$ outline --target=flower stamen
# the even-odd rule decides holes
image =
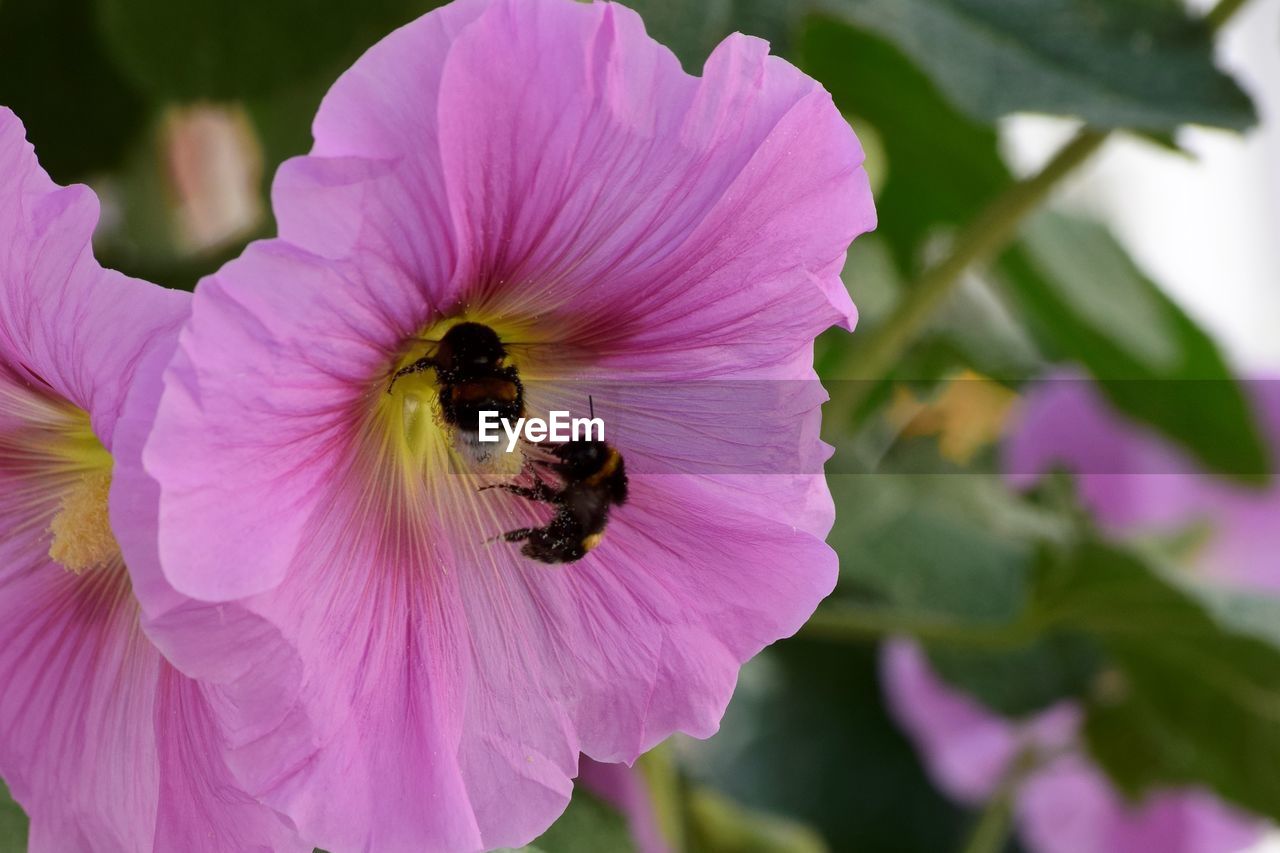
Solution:
[[[100,469],[86,473],[63,495],[58,512],[54,515],[49,530],[53,537],[48,555],[63,567],[77,575],[89,570],[108,566],[120,560],[120,550],[110,526],[108,508],[108,497],[111,481],[111,469]]]

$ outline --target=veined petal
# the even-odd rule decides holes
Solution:
[[[97,202],[85,187],[59,188],[40,169],[15,116],[0,108],[0,684],[0,773],[31,817],[30,847],[34,852],[167,850],[306,850],[287,821],[249,798],[235,783],[217,746],[225,740],[203,688],[178,673],[145,636],[107,505],[119,425],[136,366],[174,335],[186,314],[188,297],[98,268],[89,240],[97,217]]]
[[[812,373],[812,337],[832,323],[852,323],[852,304],[838,276],[849,241],[875,221],[856,138],[820,87],[749,39],[732,39],[715,54],[703,79],[688,76],[623,7],[554,0],[470,0],[406,26],[375,47],[337,83],[316,120],[314,153],[289,163],[275,184],[282,239],[258,244],[200,286],[161,394],[140,464],[158,488],[158,547],[135,572],[155,582],[154,592],[244,609],[300,652],[299,726],[245,711],[268,763],[232,758],[236,778],[324,847],[386,850],[471,849],[525,844],[566,805],[579,754],[625,762],[678,729],[704,737],[715,730],[743,661],[801,624],[835,583],[836,557],[821,539],[832,523],[817,424],[823,394]],[[502,473],[474,463],[439,405],[445,381],[431,363],[451,322],[486,324],[511,350],[500,362],[523,377],[530,415],[564,399],[579,413],[592,393],[605,411],[636,413],[613,441],[632,469],[629,500],[578,545],[591,552],[567,566],[535,561],[502,535],[547,524],[554,508],[498,486],[532,482],[528,467]],[[160,642],[168,655],[203,678],[205,632],[175,621]],[[264,702],[238,668],[222,683],[229,705]],[[718,380],[761,383],[759,396],[708,393]]]

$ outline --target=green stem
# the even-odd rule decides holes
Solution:
[[[684,781],[677,766],[670,741],[665,741],[641,756],[637,765],[646,783],[661,836],[673,851],[687,850],[687,804],[689,799]]]
[[[883,608],[844,604],[828,604],[817,610],[800,632],[802,637],[848,642],[873,642],[894,634],[909,635],[921,640],[971,648],[1016,648],[1029,644],[1043,627],[1028,619],[1011,623],[986,625],[956,622]]]
[[[965,271],[975,264],[987,260],[1010,244],[1024,220],[1044,202],[1056,185],[1099,149],[1108,135],[1105,131],[1085,128],[1060,150],[1039,173],[1015,184],[999,196],[960,232],[946,257],[930,268],[910,287],[892,314],[850,357],[859,375],[873,381],[884,377],[899,360],[950,293]],[[856,399],[838,401],[843,404],[859,404],[863,395],[872,390],[873,382],[847,382],[839,386]]]
[[[849,359],[857,377],[868,381],[839,383],[832,391],[833,408],[846,411],[854,410],[900,360],[969,268],[992,258],[1012,242],[1025,219],[1041,206],[1058,184],[1098,152],[1110,132],[1086,127],[1077,133],[1036,175],[1016,183],[999,196],[960,232],[946,257],[931,267],[910,287],[890,317],[859,345],[855,346]],[[1212,30],[1217,31],[1243,7],[1248,0],[1220,0],[1205,19]]]
[[[1246,4],[1249,0],[1220,0],[1205,16],[1205,20],[1212,31],[1216,32],[1224,25]]]
[[[1027,747],[1019,753],[1006,771],[996,791],[988,801],[971,836],[963,849],[963,853],[1000,853],[1006,845],[1012,828],[1014,806],[1019,788],[1029,775],[1038,767],[1040,763],[1035,748]]]

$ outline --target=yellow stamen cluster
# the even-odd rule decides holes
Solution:
[[[49,554],[54,561],[76,574],[110,565],[120,559],[120,550],[110,527],[108,511],[108,495],[111,482],[111,470],[99,469],[83,474],[62,498],[60,508],[53,518],[50,529],[53,538]]]

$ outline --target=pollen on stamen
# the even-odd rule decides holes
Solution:
[[[49,528],[52,538],[49,555],[54,561],[75,574],[110,565],[120,558],[120,550],[110,526],[108,510],[108,497],[111,481],[110,469],[85,473],[65,494]]]

